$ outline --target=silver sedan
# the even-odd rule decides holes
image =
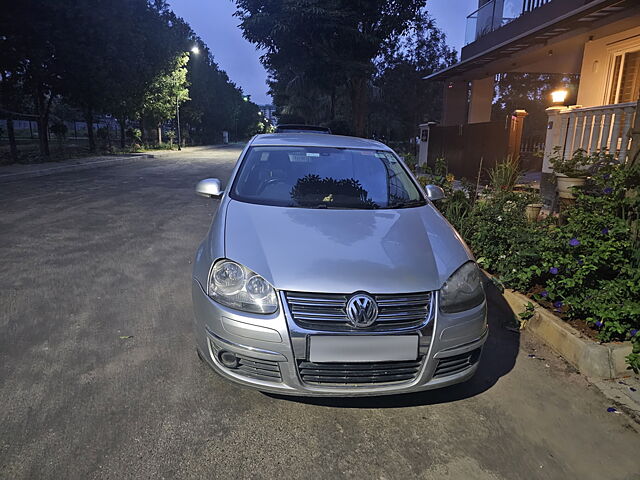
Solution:
[[[318,396],[384,395],[439,388],[467,380],[475,373],[487,334],[486,302],[478,267],[462,239],[431,203],[443,197],[441,188],[429,185],[423,190],[397,155],[385,145],[371,140],[312,133],[256,135],[246,146],[224,191],[218,179],[201,180],[196,188],[199,194],[221,200],[209,232],[197,251],[193,275],[194,326],[198,353],[222,377],[245,386],[284,394]]]

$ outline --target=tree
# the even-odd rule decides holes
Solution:
[[[417,126],[427,120],[439,120],[441,115],[442,101],[442,84],[438,82],[425,82],[424,77],[456,62],[456,52],[447,46],[445,34],[436,27],[435,23],[425,11],[413,21],[406,34],[388,43],[376,62],[376,73],[373,80],[377,93],[373,100],[374,106],[370,121],[373,132],[390,140],[405,140],[416,135]]]
[[[158,75],[150,86],[145,94],[142,109],[142,118],[151,123],[158,131],[158,143],[162,142],[160,126],[163,122],[173,117],[179,104],[189,100],[189,93],[187,79],[187,71],[186,66],[189,56],[186,52],[176,58],[172,69],[167,73],[162,73]]]
[[[500,74],[497,79],[493,103],[492,116],[494,120],[501,120],[517,109],[525,109],[529,114],[524,123],[525,135],[545,138],[548,118],[545,110],[550,104],[550,92],[559,88],[566,88],[569,92],[569,104],[575,103],[575,99],[579,80],[579,75],[523,73],[510,73]]]
[[[257,127],[257,105],[243,100],[243,93],[215,63],[212,55],[186,22],[174,14],[165,0],[57,0],[26,0],[5,4],[0,22],[0,114],[8,120],[8,135],[13,139],[11,118],[27,118],[30,114],[37,118],[41,155],[49,156],[48,132],[49,116],[57,123],[64,119],[55,116],[55,107],[66,114],[80,110],[89,126],[97,116],[110,114],[117,118],[120,128],[121,145],[124,149],[127,123],[140,120],[142,133],[146,139],[145,122],[155,127],[173,117],[177,103],[184,103],[185,129],[204,142],[220,141],[222,130],[238,130],[243,136]],[[97,150],[93,129],[88,128],[90,151]],[[187,53],[196,43],[204,54],[188,58]],[[187,85],[192,84],[193,94],[190,100]],[[18,152],[12,146],[13,161]]]
[[[403,34],[424,5],[424,0],[236,0],[237,10],[236,14],[240,19],[245,38],[267,51],[261,59],[271,76],[271,87],[277,102],[283,100],[288,103],[277,106],[285,110],[303,102],[306,94],[316,98],[328,97],[329,113],[327,120],[335,120],[337,97],[340,92],[348,98],[349,112],[353,129],[357,135],[364,135],[368,110],[370,80],[375,70],[374,60],[390,40],[399,35]]]
[[[48,130],[48,123],[51,105],[60,88],[60,72],[58,66],[56,44],[61,30],[55,26],[63,24],[58,3],[44,0],[25,0],[20,2],[7,2],[3,7],[3,14],[0,18],[0,29],[3,33],[0,37],[0,68],[3,73],[3,81],[10,79],[13,86],[22,88],[32,96],[37,121],[40,152],[45,157],[49,157]]]

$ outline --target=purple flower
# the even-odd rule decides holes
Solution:
[[[543,297],[547,297],[548,296],[548,292],[545,290],[544,290],[539,294]]]
[[[607,195],[611,194],[613,192],[613,188],[611,187],[607,187],[603,189],[603,193]]]
[[[554,267],[551,267],[549,270],[549,272],[553,275],[557,275],[559,272],[558,268]]]
[[[569,242],[569,245],[575,247],[580,245],[580,241],[576,238],[572,238]]]
[[[630,330],[630,336],[633,337],[638,333],[638,329],[634,329]]]
[[[561,301],[557,301],[553,303],[553,306],[558,309],[562,307],[563,306],[563,302]]]
[[[609,233],[609,229],[607,228],[603,228],[601,231],[601,232],[603,235],[607,235]]]
[[[599,320],[595,322],[595,324],[599,329],[603,324],[603,322]]]

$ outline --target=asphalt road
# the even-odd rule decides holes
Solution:
[[[193,194],[196,181],[207,176],[228,179],[239,149],[197,149],[117,166],[0,184],[0,478],[36,478],[198,478],[563,479],[640,479],[640,437],[636,425],[623,414],[606,413],[610,403],[592,386],[534,340],[503,328],[511,313],[495,291],[491,293],[490,317],[491,333],[478,374],[467,384],[417,395],[347,400],[300,400],[281,398],[239,388],[222,380],[197,359],[191,331],[191,267],[193,253],[206,232],[217,205]]]

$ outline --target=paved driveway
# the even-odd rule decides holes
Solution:
[[[192,193],[197,180],[211,175],[227,179],[240,150],[202,148],[117,166],[25,180],[0,186],[0,478],[249,478],[600,479],[640,479],[640,437],[626,416],[605,412],[610,404],[581,377],[536,342],[502,328],[510,313],[496,292],[491,292],[491,335],[477,376],[467,384],[425,394],[362,400],[291,400],[245,390],[222,381],[196,358],[191,331],[190,276],[193,251],[205,234],[217,205]],[[538,359],[527,356],[535,349]]]

